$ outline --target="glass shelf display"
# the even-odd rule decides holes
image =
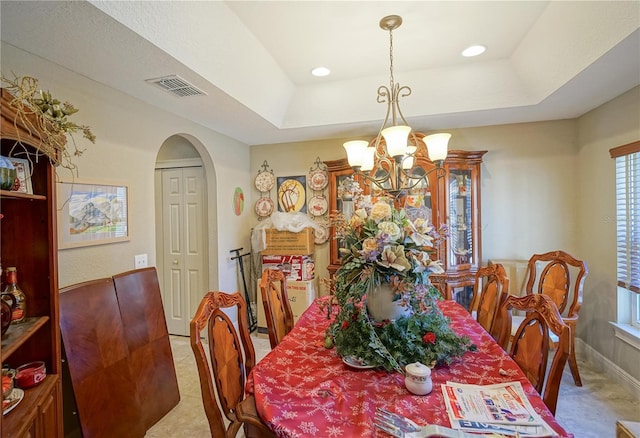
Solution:
[[[452,170],[449,174],[449,209],[448,214],[450,226],[449,257],[452,265],[472,264],[476,262],[473,257],[473,217],[472,212],[473,204],[472,202],[473,196],[471,188],[471,171],[467,170]]]
[[[468,308],[476,271],[481,262],[480,185],[480,175],[482,158],[486,151],[469,151],[451,150],[443,164],[443,176],[437,178],[435,171],[429,174],[428,183],[424,182],[411,189],[403,196],[402,203],[409,217],[413,219],[415,215],[427,216],[436,228],[446,225],[449,230],[449,236],[438,249],[434,257],[441,261],[445,270],[444,274],[430,276],[433,283],[446,299],[454,299]],[[325,162],[329,175],[329,212],[339,211],[346,214],[353,208],[342,192],[338,193],[339,188],[347,177],[354,177],[354,173],[346,159]],[[340,266],[339,253],[339,242],[331,237],[330,261],[327,269],[332,276]],[[418,157],[418,162],[423,169],[432,169],[435,165],[424,155]],[[359,181],[356,175],[354,180]],[[365,192],[367,188],[362,185]]]

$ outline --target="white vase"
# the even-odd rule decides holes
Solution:
[[[369,314],[375,321],[380,322],[387,320],[395,320],[404,316],[408,316],[410,312],[410,308],[401,304],[401,300],[393,301],[394,295],[393,291],[388,283],[383,283],[379,285],[371,287],[367,296],[367,309]]]

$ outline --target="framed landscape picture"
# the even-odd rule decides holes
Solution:
[[[123,184],[112,184],[94,183],[74,181],[74,182],[58,182],[58,233],[59,245],[61,249],[126,241],[130,239],[128,223],[129,195],[127,186]]]

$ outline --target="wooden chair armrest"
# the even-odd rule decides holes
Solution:
[[[236,418],[247,426],[249,426],[244,428],[247,435],[247,438],[275,438],[276,436],[261,419],[257,412],[254,396],[250,394],[236,406]]]

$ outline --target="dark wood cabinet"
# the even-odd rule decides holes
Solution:
[[[0,418],[1,437],[62,437],[61,392],[61,364],[58,293],[55,180],[55,168],[47,157],[39,153],[40,134],[34,126],[27,127],[9,104],[12,97],[6,90],[1,90],[1,154],[30,160],[33,194],[0,190],[0,239],[1,261],[3,268],[16,266],[18,275],[18,283],[26,296],[28,322],[11,325],[1,341],[0,352],[2,363],[14,368],[30,361],[45,361],[47,376],[44,381],[35,387],[24,390],[24,398],[13,410]]]
[[[443,164],[443,172],[431,172],[428,176],[429,185],[414,187],[401,202],[405,206],[413,201],[412,197],[419,197],[421,203],[431,209],[432,223],[437,227],[447,225],[450,235],[439,248],[434,257],[442,262],[445,269],[445,274],[431,276],[432,283],[438,288],[446,299],[453,299],[468,307],[474,281],[475,273],[481,261],[481,204],[480,189],[482,157],[487,151],[471,151],[451,150]],[[339,211],[349,216],[355,207],[338,195],[338,188],[344,179],[351,176],[360,183],[365,194],[369,190],[358,175],[355,175],[346,158],[344,159],[325,162],[329,175],[329,209],[333,212]],[[328,271],[332,277],[340,266],[339,248],[340,242],[333,238],[334,232],[332,227]],[[416,160],[423,169],[429,171],[436,166],[428,159],[425,148],[422,144],[416,155]]]

